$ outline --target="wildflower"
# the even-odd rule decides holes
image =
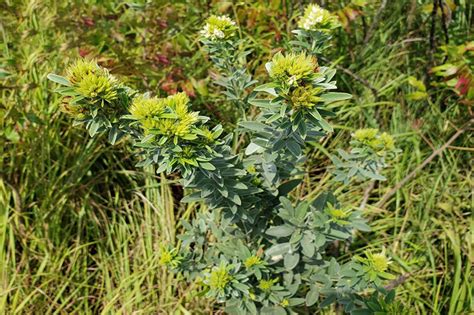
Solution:
[[[380,135],[380,139],[382,143],[385,150],[390,151],[394,150],[395,148],[394,140],[392,136],[385,132]]]
[[[76,84],[81,81],[85,76],[92,74],[98,74],[102,72],[102,70],[95,61],[84,59],[78,59],[72,66],[68,67],[67,72],[67,78],[72,84]]]
[[[269,291],[270,291],[273,286],[277,281],[278,283],[278,279],[271,279],[267,280],[261,279],[258,286],[260,290],[268,292]]]
[[[327,10],[322,8],[316,4],[310,4],[305,8],[304,14],[298,22],[298,27],[309,31],[311,30],[315,31],[317,30],[326,31],[333,28],[337,27],[339,24],[338,18]]]
[[[353,138],[360,142],[367,144],[375,139],[379,131],[377,130],[379,129],[370,128],[367,128],[363,129],[359,129],[355,131],[352,135]]]
[[[393,275],[386,272],[388,268],[392,261],[387,257],[385,251],[384,247],[380,253],[373,253],[369,250],[365,252],[366,259],[358,256],[356,256],[355,259],[361,262],[365,265],[364,270],[367,274],[370,280],[375,281],[379,277],[387,279],[394,279]]]
[[[341,209],[337,209],[333,207],[333,206],[329,204],[329,208],[325,211],[330,217],[330,221],[331,221],[340,225],[345,225],[349,223],[350,222],[346,220],[350,215],[350,210],[345,211]]]
[[[280,302],[280,306],[285,307],[289,306],[289,300],[285,298]]]
[[[385,272],[388,268],[389,264],[391,263],[390,259],[386,257],[385,252],[385,248],[381,253],[373,254],[368,254],[367,258],[368,257],[372,266],[375,271],[380,272]]]
[[[233,278],[230,274],[228,268],[230,268],[223,263],[221,263],[219,267],[215,267],[209,274],[205,282],[210,288],[212,290],[214,290],[223,293],[226,287]]]
[[[114,78],[110,76],[106,75],[93,73],[89,73],[83,77],[78,83],[78,88],[75,90],[85,97],[93,99],[93,103],[100,101],[105,101],[109,103],[118,98],[117,97],[116,83]]]
[[[312,87],[298,87],[292,91],[290,95],[291,102],[294,108],[310,108],[314,107],[316,103],[322,100],[318,95],[321,93],[321,89]]]
[[[135,97],[129,110],[132,116],[140,122],[142,127],[146,133],[153,132],[170,137],[179,137],[191,140],[197,137],[191,130],[194,125],[198,120],[198,112],[189,112],[188,105],[189,99],[186,94],[181,92],[164,98],[148,98],[144,96]]]
[[[156,121],[154,118],[160,117],[159,116],[164,113],[166,108],[163,100],[155,97],[151,98],[148,98],[144,96],[137,96],[133,101],[129,111],[133,117],[141,122],[144,129],[149,129],[156,128]]]
[[[316,59],[311,56],[307,56],[304,52],[297,54],[292,53],[285,55],[278,53],[273,57],[271,62],[268,67],[270,77],[278,81],[285,83],[290,86],[296,86],[302,80],[310,80],[312,77],[314,72],[318,65]]]
[[[360,129],[351,135],[354,139],[365,145],[366,145],[376,152],[379,155],[383,155],[387,152],[395,149],[394,141],[392,136],[385,132],[380,135],[378,129],[374,129],[368,128],[370,129]]]
[[[203,37],[212,41],[216,41],[222,39],[226,39],[231,37],[234,35],[236,27],[235,26],[236,23],[226,16],[217,16],[213,15],[208,18],[204,27],[200,32]]]
[[[167,266],[172,268],[176,268],[180,265],[182,258],[183,257],[178,256],[177,251],[177,250],[173,248],[174,249],[169,250],[166,246],[162,246],[160,249],[160,255],[159,264],[163,266]]]
[[[244,264],[247,269],[248,269],[254,266],[262,265],[263,263],[263,262],[260,257],[256,256],[257,255],[252,255],[245,260]]]

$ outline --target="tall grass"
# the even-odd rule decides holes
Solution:
[[[146,9],[121,7],[114,11],[112,3],[98,1],[92,5],[38,0],[0,3],[1,68],[0,95],[0,314],[209,314],[213,312],[212,303],[202,298],[199,283],[188,286],[158,265],[160,244],[177,241],[181,219],[193,216],[196,205],[182,205],[178,202],[182,192],[174,179],[155,175],[151,169],[137,170],[134,166],[135,160],[124,146],[110,147],[101,139],[92,141],[81,129],[70,128],[70,123],[58,110],[59,101],[45,77],[48,72],[58,72],[83,49],[91,49],[118,74],[133,74],[135,86],[153,89],[168,80],[169,69],[180,68],[184,74],[173,78],[174,85],[193,77],[197,105],[210,112],[219,108],[205,107],[220,93],[213,85],[199,91],[199,84],[206,84],[208,63],[193,67],[203,58],[194,39],[198,21],[208,11],[204,2],[170,5],[160,3]],[[355,21],[349,33],[342,31],[335,36],[331,59],[338,60],[340,86],[355,96],[353,103],[337,108],[340,127],[332,137],[314,145],[308,152],[309,175],[294,197],[311,198],[330,187],[330,164],[327,154],[333,148],[345,147],[351,130],[364,126],[378,127],[394,134],[403,152],[385,175],[390,179],[371,188],[368,184],[345,186],[338,190],[338,198],[357,209],[368,198],[364,211],[371,222],[372,233],[358,234],[350,250],[360,252],[369,244],[387,247],[393,258],[392,270],[400,275],[396,296],[411,314],[462,314],[474,309],[472,278],[472,235],[470,219],[474,202],[472,191],[472,142],[467,131],[404,186],[382,207],[375,206],[381,196],[402,179],[454,133],[467,118],[466,112],[447,91],[434,92],[431,101],[408,101],[405,95],[411,90],[405,81],[408,75],[424,78],[429,60],[429,17],[413,15],[410,29],[404,20],[414,1],[393,1],[381,13],[380,22],[368,43],[364,45],[364,28],[360,19]],[[289,36],[289,28],[282,24],[300,9],[300,3],[257,1],[229,6],[226,12],[237,15],[248,24],[254,50],[252,64],[258,75],[264,66],[256,60],[266,59],[281,44],[270,32],[281,34],[282,41]],[[169,42],[173,43],[170,65],[155,65],[149,59]],[[472,15],[454,16],[449,32],[462,35],[472,22]],[[367,23],[373,20],[380,2],[376,1],[367,11]],[[164,32],[154,21],[172,15]],[[83,24],[86,17],[95,17],[95,26]],[[461,1],[467,13],[473,6]],[[354,78],[354,74],[366,80],[371,86]],[[115,32],[111,39],[103,29]],[[151,24],[145,28],[136,20]],[[220,112],[225,120],[227,109]]]

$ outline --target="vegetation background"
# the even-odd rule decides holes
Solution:
[[[0,314],[214,314],[212,302],[201,298],[199,284],[189,286],[158,266],[158,247],[164,242],[173,242],[181,228],[180,219],[192,217],[197,206],[178,203],[184,193],[175,178],[156,175],[152,169],[143,170],[133,167],[136,162],[126,145],[109,146],[104,138],[91,139],[82,128],[71,128],[69,119],[58,110],[60,100],[46,76],[50,72],[61,73],[67,64],[81,56],[93,57],[130,85],[162,96],[182,90],[192,97],[194,107],[231,128],[238,114],[227,102],[212,79],[215,75],[196,35],[210,13],[227,14],[240,23],[242,35],[251,39],[250,68],[257,78],[264,72],[264,63],[287,42],[299,14],[308,1],[274,0],[236,1],[129,1],[3,0],[0,6]],[[334,108],[338,117],[336,133],[308,150],[307,175],[304,186],[295,192],[295,197],[311,198],[334,184],[330,180],[331,164],[327,152],[335,148],[346,148],[352,130],[362,127],[376,127],[395,135],[398,147],[403,151],[385,174],[389,181],[379,183],[338,187],[337,194],[344,203],[363,209],[373,228],[371,233],[358,234],[349,249],[356,254],[369,246],[386,247],[393,261],[390,269],[400,277],[391,285],[397,287],[397,298],[410,314],[466,314],[474,309],[472,266],[474,261],[472,225],[473,193],[472,160],[472,102],[454,89],[446,86],[431,68],[451,62],[442,52],[441,45],[462,45],[473,39],[474,4],[468,0],[338,0],[317,2],[340,15],[343,26],[336,32],[326,56],[338,70],[337,79],[340,90],[354,95],[354,100]],[[340,243],[333,251],[342,261],[348,245]],[[338,309],[327,309],[323,313],[334,314]],[[473,63],[467,64],[472,74]]]

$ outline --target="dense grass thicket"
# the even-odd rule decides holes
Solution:
[[[193,219],[197,211],[205,211],[207,206],[199,202],[179,203],[185,193],[176,175],[156,174],[154,167],[137,168],[133,151],[125,140],[113,146],[108,144],[106,135],[92,138],[83,128],[73,127],[71,119],[61,111],[63,99],[54,90],[58,86],[45,78],[50,73],[64,73],[66,67],[80,57],[93,58],[128,86],[162,97],[183,91],[191,98],[193,108],[230,131],[236,127],[240,111],[215,82],[219,75],[198,37],[203,24],[211,14],[226,15],[237,21],[239,36],[247,39],[240,48],[251,52],[246,58],[250,73],[263,83],[266,76],[265,64],[279,51],[288,53],[293,30],[308,1],[99,1],[6,1],[0,5],[0,314],[212,314],[221,312],[214,301],[205,297],[205,285],[199,281],[189,284],[159,263],[162,244],[175,244],[183,229],[183,220]],[[472,143],[474,91],[474,5],[468,0],[340,0],[315,1],[338,16],[341,26],[334,30],[330,45],[318,60],[319,64],[336,69],[337,90],[353,94],[352,100],[332,103],[334,132],[305,148],[304,183],[291,193],[293,199],[311,200],[327,190],[333,190],[341,203],[353,210],[360,210],[370,223],[372,232],[356,232],[352,244],[337,242],[330,247],[332,256],[343,262],[366,251],[384,248],[391,261],[389,271],[396,279],[385,284],[387,289],[396,289],[397,309],[406,314],[468,314],[474,310],[472,267],[474,261],[472,225],[472,210],[474,205],[472,164],[474,147]],[[377,128],[394,136],[397,149],[401,150],[383,173],[387,181],[335,183],[331,154],[338,149],[347,149],[353,132],[360,128]],[[342,314],[339,304],[321,310],[323,314]],[[236,148],[243,145],[244,138],[231,143]],[[256,116],[258,109],[250,108],[248,115]]]

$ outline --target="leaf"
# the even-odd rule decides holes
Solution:
[[[277,167],[276,166],[273,162],[269,162],[271,163],[266,163],[262,164],[265,179],[269,181],[269,182],[273,182],[276,176]]]
[[[278,187],[279,195],[282,196],[286,195],[292,191],[294,189],[301,183],[302,179],[292,179],[282,184]]]
[[[248,100],[249,105],[250,104],[258,107],[265,108],[272,110],[277,110],[280,106],[279,104],[275,104],[271,103],[271,100],[263,99],[252,99]]]
[[[260,146],[252,142],[246,147],[245,153],[246,155],[250,155],[262,149]]]
[[[282,254],[283,255],[289,252],[291,248],[291,246],[287,241],[286,243],[282,243],[276,244],[271,247],[267,250],[266,250],[265,254],[271,258],[273,260],[280,257],[277,256],[281,256],[281,258],[283,258]]]
[[[339,101],[350,99],[352,98],[352,95],[347,93],[335,92],[329,92],[331,93],[327,93],[320,96],[324,100],[325,104],[328,104]]]
[[[315,289],[317,288],[311,288],[306,295],[306,304],[307,306],[311,306],[315,304],[318,301],[319,297],[319,292]]]
[[[284,308],[283,308],[279,306],[272,306],[274,307],[265,306],[264,308],[263,306],[260,312],[261,315],[287,315],[287,313]]]
[[[279,86],[275,83],[268,83],[256,87],[254,90],[254,91],[259,92],[265,92],[274,96],[277,96],[277,94],[275,91],[275,87],[277,87]]]
[[[101,123],[99,121],[95,120],[93,121],[92,121],[88,129],[90,137],[94,137],[97,133],[101,125]]]
[[[184,203],[188,203],[202,200],[200,192],[197,192],[190,194],[181,199],[181,202]]]
[[[71,86],[72,84],[64,77],[51,73],[47,75],[47,77],[49,80],[59,84],[67,86]]]
[[[302,247],[302,253],[306,256],[312,258],[315,252],[315,247],[313,243],[313,240],[311,236],[305,233],[300,243]]]
[[[408,78],[408,83],[412,86],[419,90],[419,91],[426,92],[426,88],[425,84],[421,81],[412,76],[411,76],[409,77]]]
[[[289,271],[295,268],[297,265],[300,259],[300,257],[299,253],[297,253],[291,254],[289,253],[285,255],[284,260],[284,265],[287,270],[288,271]]]
[[[320,303],[320,308],[323,308],[328,306],[335,302],[337,299],[337,298],[336,294],[331,294],[324,300]]]
[[[260,132],[260,131],[264,131],[265,128],[268,128],[268,126],[260,122],[254,121],[243,121],[238,123],[238,125],[250,130]]]
[[[199,166],[206,170],[212,171],[216,170],[216,167],[210,163],[206,162],[201,162],[200,161]]]
[[[269,228],[265,233],[272,236],[279,237],[286,237],[291,235],[294,231],[295,230],[294,227],[287,225],[282,225],[278,226],[274,226]]]
[[[300,156],[302,151],[300,146],[296,141],[290,140],[286,142],[287,146],[287,147],[292,154],[296,157],[298,157]]]

